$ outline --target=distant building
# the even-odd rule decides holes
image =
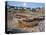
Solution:
[[[22,9],[22,7],[16,7],[15,5],[15,9]]]
[[[17,9],[20,10],[18,9],[23,10],[21,9],[26,10],[31,10],[31,8],[21,7],[13,6],[7,5],[7,8],[11,9],[9,8],[15,9]]]

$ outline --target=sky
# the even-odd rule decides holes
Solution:
[[[27,2],[23,2],[13,1],[9,1],[6,3],[12,6],[24,7],[31,8],[43,7],[45,6],[44,3],[39,3]]]

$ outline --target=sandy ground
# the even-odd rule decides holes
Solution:
[[[14,32],[14,33],[22,33],[22,32],[24,33],[24,32],[28,32],[29,33],[29,32],[44,32],[45,31],[45,21],[44,20],[38,22],[38,25],[37,26],[33,26],[33,27],[23,27],[24,22],[22,22],[23,23],[22,25],[21,24],[19,25],[18,21],[19,19],[14,18],[13,20],[8,21],[8,31],[10,31],[10,32]],[[35,23],[34,24],[35,24]],[[18,25],[19,25],[19,26]],[[18,27],[17,26],[18,26]]]

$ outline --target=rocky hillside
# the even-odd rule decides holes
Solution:
[[[43,10],[41,9],[37,12],[34,11],[33,13],[31,10],[18,10],[11,8],[13,9],[8,9],[7,14],[7,27],[8,25],[7,30],[8,28],[7,32],[8,31],[11,33],[16,33],[29,32],[44,32],[45,30],[45,13],[43,8]]]

